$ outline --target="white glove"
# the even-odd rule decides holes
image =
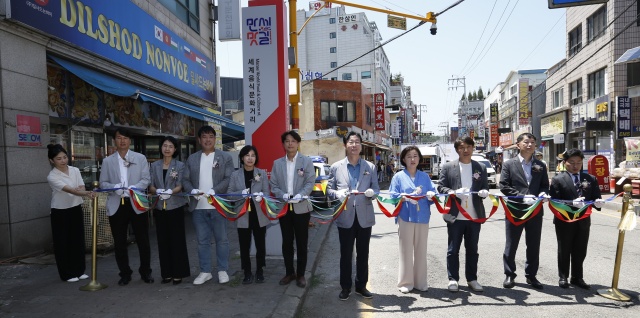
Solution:
[[[289,201],[290,195],[291,194],[286,193],[284,195],[283,193],[282,199],[285,201]]]
[[[537,196],[543,200],[543,202],[548,202],[551,197],[545,192],[542,192]]]
[[[371,198],[374,196],[374,192],[373,189],[369,188],[370,189],[367,189],[364,193],[365,196],[369,198]]]
[[[584,207],[585,203],[584,202],[584,197],[580,197],[576,199],[572,202],[573,207],[578,208],[578,209]]]
[[[536,197],[532,195],[525,195],[523,199],[523,203],[526,204],[531,205],[535,204],[536,200]]]
[[[245,188],[247,189],[242,190],[242,194],[245,195],[249,194],[249,188]]]
[[[446,193],[449,195],[454,195],[455,193],[455,191],[454,190],[450,190]]]
[[[356,189],[352,189],[354,190],[351,190],[351,194],[357,194],[360,192]]]
[[[124,194],[124,190],[120,189],[116,190],[115,191],[116,195],[121,196]],[[114,184],[114,188],[122,188],[122,184],[120,183],[115,185]]]
[[[290,203],[298,203],[302,200],[302,196],[300,194],[296,194],[293,198],[290,199]]]
[[[593,202],[593,206],[599,209],[602,208],[605,202],[603,199],[596,199],[594,203]]]
[[[489,193],[489,191],[485,189],[481,189],[483,190],[478,191],[478,196],[482,198],[484,198],[488,197]]]
[[[209,189],[206,194],[209,196],[214,196],[215,194],[215,190],[213,189]]]
[[[431,200],[436,194],[434,191],[428,191],[426,194],[427,199]]]
[[[418,186],[413,192],[414,195],[420,195],[422,192],[422,186]]]
[[[197,200],[200,200],[201,196],[200,194],[203,193],[198,189],[193,189],[191,192],[192,195],[196,195],[193,197]]]
[[[160,198],[163,200],[167,200],[170,199],[172,193],[174,192],[170,189],[165,189],[167,190],[163,190],[161,196],[160,194]]]
[[[460,188],[455,191],[456,196],[460,198],[464,197],[468,197],[469,195],[469,189],[465,188]]]
[[[257,193],[253,193],[254,198],[255,202],[259,202],[258,203],[262,201],[263,197],[263,193],[261,192],[255,192]]]
[[[448,223],[454,223],[456,221],[456,217],[450,214],[444,214],[443,216],[443,220]]]
[[[335,195],[336,199],[341,200],[342,200],[347,197],[347,189],[336,190]]]

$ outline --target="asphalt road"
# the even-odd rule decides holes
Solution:
[[[484,287],[484,293],[471,292],[463,277],[460,282],[460,291],[456,293],[447,292],[446,255],[447,236],[445,223],[433,206],[431,210],[432,214],[429,233],[428,256],[428,281],[430,288],[428,292],[414,291],[404,295],[397,290],[398,250],[397,224],[376,209],[376,223],[371,241],[369,267],[370,272],[369,289],[374,295],[373,299],[367,300],[354,293],[347,301],[339,301],[339,246],[337,230],[334,225],[329,231],[329,235],[319,254],[319,261],[315,276],[310,279],[310,288],[297,317],[394,317],[398,314],[408,317],[438,316],[443,317],[469,317],[473,316],[504,317],[640,317],[640,265],[640,230],[634,230],[626,233],[618,287],[631,298],[631,302],[617,302],[597,295],[597,290],[611,287],[618,236],[617,226],[620,214],[607,206],[600,212],[593,212],[588,254],[585,263],[585,281],[593,286],[590,291],[577,288],[562,289],[557,286],[557,246],[552,214],[545,205],[540,262],[538,278],[545,286],[541,292],[526,285],[523,271],[525,250],[524,234],[518,250],[516,288],[504,290],[502,283],[504,279],[502,257],[505,241],[503,208],[482,226],[479,248],[479,281]],[[461,276],[464,276],[464,247],[461,251]],[[489,208],[489,200],[485,200],[485,206]]]

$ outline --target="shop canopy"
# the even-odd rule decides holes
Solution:
[[[211,113],[203,109],[172,98],[154,91],[148,90],[131,83],[116,78],[85,67],[58,57],[49,55],[49,57],[73,74],[97,88],[113,95],[126,97],[137,96],[144,101],[153,103],[179,113],[207,122],[211,122],[220,125],[222,129],[222,143],[244,140],[244,126],[224,117]]]
[[[620,64],[636,62],[640,61],[640,46],[627,50],[621,57],[616,60],[614,64]]]

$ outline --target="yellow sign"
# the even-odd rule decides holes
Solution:
[[[406,18],[398,17],[390,15],[388,15],[388,20],[387,18],[389,28],[395,28],[397,29],[406,30]]]

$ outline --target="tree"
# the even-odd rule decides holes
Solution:
[[[469,92],[468,95],[467,100],[469,101],[473,100],[473,97],[471,92]]]
[[[465,100],[465,96],[463,92],[461,99],[462,100],[460,101]]]
[[[488,88],[487,91],[486,96],[488,97],[490,95],[490,91]]]
[[[478,97],[476,92],[474,91],[472,95],[472,97],[474,101],[479,99],[478,98]]]
[[[478,90],[477,95],[478,100],[483,100],[485,99],[484,96],[481,86],[480,86]]]

